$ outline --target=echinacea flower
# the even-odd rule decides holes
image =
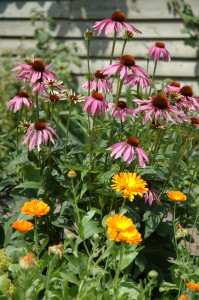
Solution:
[[[28,221],[24,220],[18,220],[16,221],[12,224],[12,226],[13,228],[19,231],[24,233],[34,229],[34,227],[32,223]]]
[[[144,150],[142,148],[138,147],[139,143],[139,140],[135,138],[131,137],[129,138],[128,138],[127,142],[120,142],[113,145],[106,150],[112,150],[111,157],[115,156],[115,160],[116,159],[122,156],[124,160],[128,164],[130,164],[133,159],[134,155],[135,150],[136,151],[139,164],[144,168],[146,167],[146,163],[145,165],[144,160],[148,163],[149,163],[149,159],[146,154]]]
[[[193,117],[191,118],[190,119],[191,123],[195,128],[199,129],[199,118]]]
[[[88,79],[82,86],[82,88],[86,91],[88,91],[90,84],[90,91],[97,90],[95,91],[103,93],[112,92],[112,85],[110,81],[106,78],[107,76],[103,74],[100,70],[98,70],[92,75],[94,75],[94,79],[89,82]]]
[[[129,84],[129,88],[133,87],[137,84],[139,84],[141,88],[144,88],[148,86],[152,87],[153,85],[150,80],[149,77],[145,76],[146,77],[140,76],[139,76],[132,74],[133,75],[129,75],[126,81],[124,81],[124,84]]]
[[[170,191],[167,195],[169,199],[170,199],[175,202],[182,202],[186,201],[187,198],[186,195],[185,196],[182,192],[178,191]]]
[[[164,91],[165,93],[170,92],[175,92],[179,93],[180,91],[180,83],[176,82],[171,82],[171,83],[166,85],[164,89]]]
[[[154,61],[158,61],[162,55],[164,61],[170,61],[171,58],[169,53],[167,49],[165,48],[165,44],[161,42],[156,42],[154,46],[152,46],[149,50],[149,55]]]
[[[27,255],[22,258],[20,258],[19,263],[20,267],[25,270],[34,269],[36,266],[36,260],[32,252],[30,252],[26,254]]]
[[[187,85],[182,87],[179,92],[182,96],[181,100],[182,102],[182,106],[183,108],[183,102],[186,109],[187,108],[188,111],[197,111],[199,108],[199,99],[194,97],[193,96],[193,91],[192,87]]]
[[[28,128],[25,139],[22,144],[26,143],[29,139],[30,140],[29,145],[29,151],[32,151],[36,144],[39,152],[41,149],[41,144],[43,140],[46,146],[49,140],[54,144],[55,144],[52,134],[52,133],[58,138],[57,134],[56,133],[50,126],[43,122],[36,122]]]
[[[113,74],[118,74],[120,75],[120,79],[124,79],[124,82],[128,82],[129,84],[128,76],[132,74],[136,76],[145,77],[145,78],[149,78],[149,76],[145,70],[143,68],[136,64],[134,57],[130,55],[123,55],[123,56],[119,58],[117,63],[109,65],[109,66],[104,68],[101,70],[103,74],[109,75],[109,76]]]
[[[107,108],[112,110],[112,114],[114,118],[119,119],[123,122],[125,122],[126,118],[127,118],[127,114],[128,114],[132,115],[133,113],[133,109],[130,108],[125,101],[119,100],[117,105],[114,103],[109,103]]]
[[[164,118],[164,121],[170,121],[175,124],[176,123],[180,123],[184,122],[179,118],[179,116],[185,121],[186,121],[186,117],[183,111],[178,110],[175,106],[171,105],[169,100],[166,95],[162,94],[157,94],[159,95],[153,96],[150,100],[142,99],[133,99],[135,100],[132,100],[141,106],[133,110],[134,115],[141,114],[139,113],[145,112],[145,115],[142,122],[144,124],[149,120],[150,120],[151,115],[153,120],[154,118],[154,124],[156,125],[160,119]]]
[[[52,64],[48,65],[41,60],[32,59],[34,60],[28,60],[28,64],[20,64],[16,67],[12,69],[12,71],[16,71],[20,70],[19,74],[17,76],[18,79],[26,79],[33,83],[37,82],[36,81],[42,79],[40,80],[44,81],[48,79],[54,80],[56,77],[56,75],[51,71],[48,69],[50,68]]]
[[[25,202],[22,208],[21,207],[21,212],[24,214],[31,216],[35,216],[40,217],[49,213],[50,209],[50,208],[46,203],[41,200],[33,199],[35,200],[28,201],[30,202]]]
[[[117,192],[121,192],[122,193],[124,198],[128,197],[130,201],[133,201],[134,197],[138,195],[138,196],[143,197],[143,194],[148,193],[147,182],[142,179],[140,175],[136,176],[138,175],[136,173],[132,173],[120,172],[119,174],[115,174],[112,178],[112,183],[111,188]]]
[[[186,287],[191,290],[195,291],[199,291],[199,284],[192,282],[188,282],[187,284],[186,282]]]
[[[67,91],[66,95],[67,99],[71,100],[72,102],[76,104],[76,103],[84,101],[85,97],[81,94],[77,94],[70,89],[71,90]]]
[[[114,215],[107,218],[106,223],[107,228],[107,232],[111,241],[120,242],[125,242],[129,244],[139,244],[142,240],[141,235],[138,231],[134,226],[132,219],[128,218],[128,217],[117,214]]]
[[[66,100],[66,98],[67,98],[65,94],[59,90],[55,91],[57,90],[48,90],[50,91],[43,92],[43,96],[44,102],[52,102],[50,103],[58,102],[62,100]]]
[[[97,92],[93,92],[92,95],[87,98],[84,103],[84,107],[83,110],[89,114],[94,115],[92,116],[96,115],[96,116],[100,114],[100,113],[104,114],[108,107],[108,104],[106,100],[102,94]]]
[[[145,203],[147,203],[148,201],[149,205],[152,205],[153,201],[155,200],[158,205],[162,204],[161,203],[161,202],[158,196],[159,191],[154,189],[152,189],[152,186],[151,181],[147,180],[146,179],[147,184],[148,192],[144,194],[144,197],[143,195]]]
[[[31,107],[33,103],[31,97],[30,99],[29,94],[23,91],[24,92],[21,92],[16,96],[12,99],[10,100],[7,106],[7,108],[14,111],[14,113],[19,110],[24,106],[28,108],[30,108]]]
[[[94,23],[96,24],[92,27],[96,30],[98,30],[98,35],[100,35],[101,34],[103,30],[105,30],[105,34],[109,34],[113,32],[115,30],[117,33],[118,36],[121,33],[123,25],[129,32],[136,33],[141,33],[141,31],[140,31],[133,26],[127,23],[126,22],[126,15],[123,13],[119,11],[115,11],[112,15],[110,19],[105,19],[101,21]]]

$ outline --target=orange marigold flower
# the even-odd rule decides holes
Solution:
[[[13,228],[21,232],[26,232],[34,229],[34,227],[32,223],[28,221],[24,220],[18,220],[16,221],[12,224],[12,226]]]
[[[170,191],[167,195],[172,201],[177,202],[182,202],[186,200],[187,199],[186,194],[185,196],[182,192],[178,191]]]
[[[124,198],[128,197],[130,201],[133,201],[134,197],[134,196],[138,195],[142,198],[143,194],[148,192],[147,183],[147,182],[141,179],[141,176],[137,176],[137,174],[136,173],[132,173],[120,172],[119,174],[115,174],[112,179],[113,184],[111,186],[113,190],[120,191],[123,195]]]
[[[108,226],[107,232],[109,235],[109,239],[114,241],[117,242],[121,242],[123,241],[130,244],[137,244],[141,242],[142,240],[141,235],[134,226],[132,221],[131,219],[121,215],[117,214],[115,216],[111,216],[107,218],[106,222],[107,228]]]
[[[199,284],[192,282],[188,282],[187,284],[186,282],[186,287],[191,290],[198,291],[199,291]]]
[[[53,254],[57,255],[61,258],[62,258],[64,254],[64,250],[63,249],[64,245],[62,244],[57,244],[59,245],[49,246],[48,250],[48,254],[50,255]]]
[[[181,294],[179,298],[179,300],[188,300],[188,296],[185,294]]]
[[[47,204],[40,200],[35,199],[25,203],[21,209],[22,213],[32,216],[35,216],[40,217],[47,214],[50,210],[50,208]]]
[[[36,264],[36,260],[33,254],[34,253],[29,252],[31,253],[27,253],[27,255],[19,260],[19,264],[22,269],[31,269],[35,268]]]

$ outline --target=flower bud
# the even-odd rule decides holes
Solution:
[[[63,244],[57,244],[59,245],[49,246],[48,251],[48,253],[49,255],[54,254],[59,256],[60,258],[60,260],[63,256],[64,255]]]
[[[75,171],[76,170],[70,170],[67,175],[69,178],[75,178],[77,175]]]
[[[84,34],[84,37],[86,41],[91,41],[94,37],[94,32],[93,31],[89,31],[87,28],[87,30]]]
[[[96,242],[99,240],[99,234],[97,233],[96,232],[93,236],[93,241]]]
[[[156,280],[158,276],[158,272],[154,270],[152,270],[148,273],[148,277],[154,280]]]

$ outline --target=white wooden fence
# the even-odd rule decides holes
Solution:
[[[83,35],[87,28],[91,29],[95,22],[110,17],[114,11],[119,10],[125,13],[127,17],[127,21],[143,32],[132,41],[128,42],[124,53],[132,55],[136,58],[137,63],[146,69],[146,63],[145,56],[149,48],[157,41],[164,42],[172,57],[171,62],[167,63],[162,61],[158,63],[157,74],[157,79],[162,79],[168,77],[183,84],[191,84],[196,94],[199,95],[199,68],[198,53],[197,49],[184,45],[184,39],[189,38],[189,34],[181,32],[184,26],[181,20],[178,16],[174,16],[168,11],[166,0],[113,0],[109,1],[97,0],[69,0],[67,1],[0,1],[0,53],[14,51],[21,43],[23,39],[23,48],[33,47],[36,43],[33,37],[35,27],[30,23],[31,15],[31,10],[34,8],[56,19],[57,25],[55,30],[48,29],[54,37],[60,40],[65,44],[77,45],[79,49],[79,55],[81,59],[81,67],[79,68],[71,64],[70,69],[80,84],[84,81],[83,76],[87,72],[86,55],[86,45]],[[93,72],[108,65],[112,44],[112,35],[96,37],[91,44],[91,67]],[[198,0],[186,0],[191,4],[195,14],[199,14],[199,9]],[[120,38],[116,45],[115,58],[120,56],[123,42]],[[42,26],[39,22],[35,23],[37,27]],[[152,64],[150,71],[152,74]]]

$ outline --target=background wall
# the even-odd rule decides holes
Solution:
[[[76,44],[79,48],[79,54],[81,58],[81,67],[79,68],[71,64],[70,68],[75,79],[82,84],[84,75],[87,71],[86,56],[86,45],[83,35],[87,28],[91,29],[95,22],[110,17],[115,10],[120,10],[127,15],[127,21],[143,32],[134,39],[134,40],[128,43],[125,50],[125,54],[130,54],[135,57],[137,63],[146,69],[146,61],[144,58],[149,48],[157,41],[164,42],[171,55],[172,59],[170,63],[162,62],[158,63],[157,73],[159,80],[168,77],[173,79],[173,80],[192,85],[196,95],[199,95],[199,65],[197,49],[184,45],[184,40],[190,36],[186,33],[182,33],[183,25],[181,19],[177,16],[173,16],[168,10],[166,0],[113,0],[109,1],[95,0],[71,0],[69,1],[0,1],[0,53],[8,52],[15,49],[20,45],[23,39],[23,48],[33,47],[35,43],[33,36],[35,28],[30,22],[31,16],[31,10],[35,8],[56,19],[57,23],[56,29],[51,31],[52,35],[66,44]],[[91,44],[91,71],[95,71],[108,65],[112,43],[112,35],[105,36],[103,35],[93,40]],[[191,4],[195,14],[199,14],[199,9],[198,0],[186,0]],[[122,41],[116,44],[115,58],[120,56],[122,45]],[[42,23],[37,22],[37,27],[42,26]],[[149,72],[152,73],[152,67]]]

